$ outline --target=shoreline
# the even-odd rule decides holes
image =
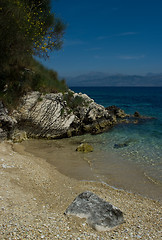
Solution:
[[[2,207],[0,209],[0,237],[3,239],[20,239],[25,238],[30,239],[106,239],[160,239],[160,224],[161,206],[160,202],[153,200],[131,193],[124,191],[117,190],[98,182],[85,182],[70,178],[65,176],[56,170],[55,166],[53,166],[44,159],[36,157],[32,154],[28,153],[24,154],[13,151],[12,147],[12,143],[6,142],[0,142],[0,179],[1,183],[0,196],[0,202]],[[91,191],[122,210],[126,222],[118,227],[107,232],[97,232],[90,227],[84,220],[73,217],[66,217],[63,213],[77,195],[86,190]]]
[[[155,200],[162,202],[162,198],[161,189],[162,185],[160,182],[154,181],[151,177],[146,174],[145,170],[140,168],[134,163],[126,160],[118,156],[117,153],[107,152],[102,151],[97,147],[96,143],[90,141],[88,142],[94,146],[94,151],[89,153],[84,153],[76,152],[76,148],[83,142],[86,142],[87,138],[80,136],[66,139],[52,140],[31,140],[23,141],[22,143],[14,145],[17,151],[21,152],[23,148],[23,154],[30,153],[37,157],[40,157],[44,159],[50,164],[54,166],[60,173],[70,178],[83,181],[89,181],[100,182],[106,184],[111,187],[116,189],[134,193],[150,199]]]

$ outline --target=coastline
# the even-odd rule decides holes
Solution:
[[[42,158],[35,157],[34,155],[26,152],[17,152],[13,151],[12,142],[0,142],[0,179],[1,183],[0,196],[0,202],[2,207],[0,209],[0,237],[3,239],[21,239],[25,237],[28,239],[120,239],[160,239],[160,224],[161,206],[160,202],[153,200],[134,194],[112,188],[104,184],[95,182],[85,182],[67,177],[58,172],[55,167]],[[76,196],[80,193],[87,190],[91,191],[122,210],[126,222],[118,227],[107,232],[97,232],[90,227],[84,220],[73,217],[66,217],[63,213]]]
[[[101,182],[113,187],[144,196],[157,201],[162,201],[162,196],[161,189],[162,185],[161,182],[157,182],[148,175],[147,175],[145,170],[140,167],[135,163],[128,160],[122,157],[115,152],[111,151],[103,151],[101,146],[102,142],[101,139],[95,139],[89,135],[82,136],[78,136],[70,138],[59,139],[55,140],[45,140],[41,139],[37,140],[36,139],[24,141],[22,143],[14,145],[15,149],[19,152],[24,148],[24,154],[27,152],[33,154],[34,156],[42,158],[52,165],[62,174],[70,178],[78,180],[87,181]],[[77,152],[76,149],[80,144],[86,142],[87,142],[94,147],[94,151],[85,154],[81,152]]]

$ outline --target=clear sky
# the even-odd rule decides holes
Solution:
[[[52,1],[52,11],[56,13],[57,16],[62,18],[67,25],[66,32],[64,36],[64,44],[62,50],[50,54],[49,60],[43,61],[43,64],[57,71],[60,76],[73,76],[94,71],[97,72],[104,72],[112,74],[120,73],[125,74],[144,74],[149,72],[158,73],[162,73],[162,0],[56,0]]]

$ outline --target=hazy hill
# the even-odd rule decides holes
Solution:
[[[81,75],[74,77],[67,77],[66,79],[68,86],[162,86],[162,74],[158,74],[148,73],[148,74],[144,76],[136,75],[121,75],[123,74],[110,75],[105,73],[97,72],[92,72],[94,73],[90,73],[82,75]]]

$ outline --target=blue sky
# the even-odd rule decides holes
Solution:
[[[56,13],[57,16],[62,18],[67,25],[66,32],[64,36],[64,44],[62,49],[58,52],[51,53],[49,60],[43,61],[43,64],[54,70],[58,71],[60,76],[74,76],[90,72],[104,72],[112,74],[120,73],[125,74],[145,74],[149,72],[158,73],[162,73],[162,0],[55,0],[50,2],[52,3],[52,11]]]

